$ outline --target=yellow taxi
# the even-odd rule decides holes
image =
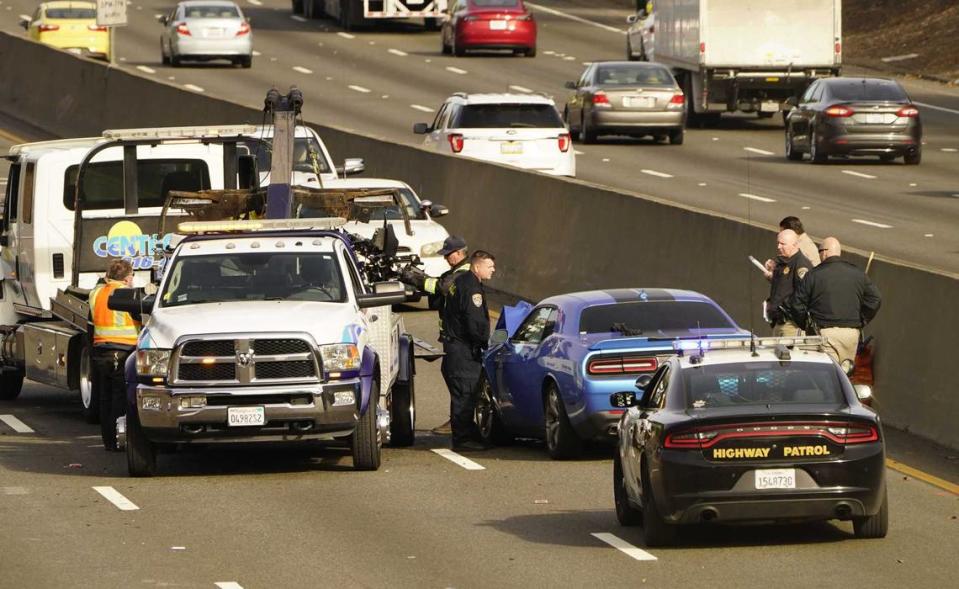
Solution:
[[[20,23],[31,39],[54,47],[97,58],[108,59],[110,43],[108,28],[96,24],[96,4],[93,2],[62,0],[39,4],[31,17],[22,19]]]

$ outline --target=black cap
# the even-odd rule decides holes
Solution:
[[[438,252],[438,254],[445,257],[452,253],[466,248],[467,245],[464,239],[460,237],[451,235],[444,240],[442,248]]]

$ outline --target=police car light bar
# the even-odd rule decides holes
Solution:
[[[822,347],[825,342],[821,336],[803,336],[801,337],[769,337],[749,339],[750,338],[695,340],[681,340],[673,342],[673,348],[678,352],[700,351],[726,349],[749,349],[754,342],[756,348],[774,348],[778,345],[790,347],[797,346]]]
[[[178,234],[231,233],[257,232],[283,230],[329,230],[336,229],[345,225],[346,219],[339,217],[330,217],[326,218],[274,219],[250,220],[198,221],[183,222],[178,225]]]
[[[243,135],[256,136],[257,128],[251,125],[215,125],[213,126],[193,126],[123,129],[113,129],[102,131],[103,138],[113,140],[175,140],[198,139],[216,137],[229,137]]]

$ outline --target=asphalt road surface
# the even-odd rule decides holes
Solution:
[[[103,451],[96,426],[84,424],[75,396],[28,381],[18,401],[0,402],[0,587],[219,587],[223,588],[350,587],[717,587],[803,587],[839,584],[852,587],[939,587],[951,585],[957,572],[959,495],[889,470],[890,535],[884,540],[856,540],[848,523],[778,526],[714,527],[689,532],[681,548],[645,549],[641,528],[620,528],[613,511],[610,449],[594,448],[583,460],[551,462],[541,444],[532,442],[447,458],[433,451],[448,448],[449,439],[428,433],[446,418],[449,402],[436,364],[418,363],[416,384],[418,416],[416,445],[407,449],[386,449],[378,472],[352,472],[348,450],[301,447],[234,446],[184,450],[160,456],[161,476],[149,479],[128,479],[124,455]],[[890,436],[890,456],[904,460],[919,456],[944,477],[959,482],[958,464],[900,435]],[[435,340],[435,314],[410,307],[405,314],[408,329],[428,340]]]
[[[218,64],[198,64],[182,68],[160,66],[158,15],[170,11],[173,2],[151,3],[134,0],[128,6],[130,25],[119,30],[117,52],[120,66],[147,77],[258,107],[268,87],[298,85],[306,96],[306,119],[416,145],[422,140],[410,132],[413,122],[431,121],[435,110],[452,91],[545,92],[554,96],[562,109],[565,81],[577,78],[587,61],[623,58],[626,10],[607,0],[541,0],[531,3],[539,25],[539,56],[533,59],[491,54],[458,58],[440,55],[438,33],[424,32],[417,22],[346,33],[327,20],[308,21],[290,13],[290,2],[279,0],[241,0],[242,7],[253,20],[255,56],[252,70],[244,70]],[[746,116],[729,117],[716,129],[692,129],[684,146],[655,145],[648,140],[614,139],[600,145],[576,146],[579,178],[681,203],[725,215],[773,226],[785,215],[800,215],[812,237],[837,236],[846,245],[921,267],[959,276],[959,92],[937,84],[913,80],[902,80],[921,110],[926,134],[922,165],[915,167],[869,159],[836,160],[823,167],[784,159],[783,134],[779,119],[761,120]],[[17,15],[32,13],[35,0],[4,0],[0,7],[0,29],[19,34]],[[362,154],[334,154],[337,161]]]

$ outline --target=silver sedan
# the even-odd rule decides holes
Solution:
[[[226,0],[189,0],[178,4],[169,15],[164,15],[158,18],[165,28],[161,36],[161,50],[162,62],[177,67],[185,60],[206,61],[223,59],[245,68],[252,67],[252,32],[249,20],[234,2]]]
[[[568,96],[564,112],[564,118],[572,135],[584,143],[594,143],[599,135],[627,135],[638,136],[651,135],[658,140],[668,139],[673,145],[682,144],[684,139],[684,94],[668,69],[661,64],[640,62],[611,61],[590,63],[577,82],[567,82],[566,87],[574,91]]]

